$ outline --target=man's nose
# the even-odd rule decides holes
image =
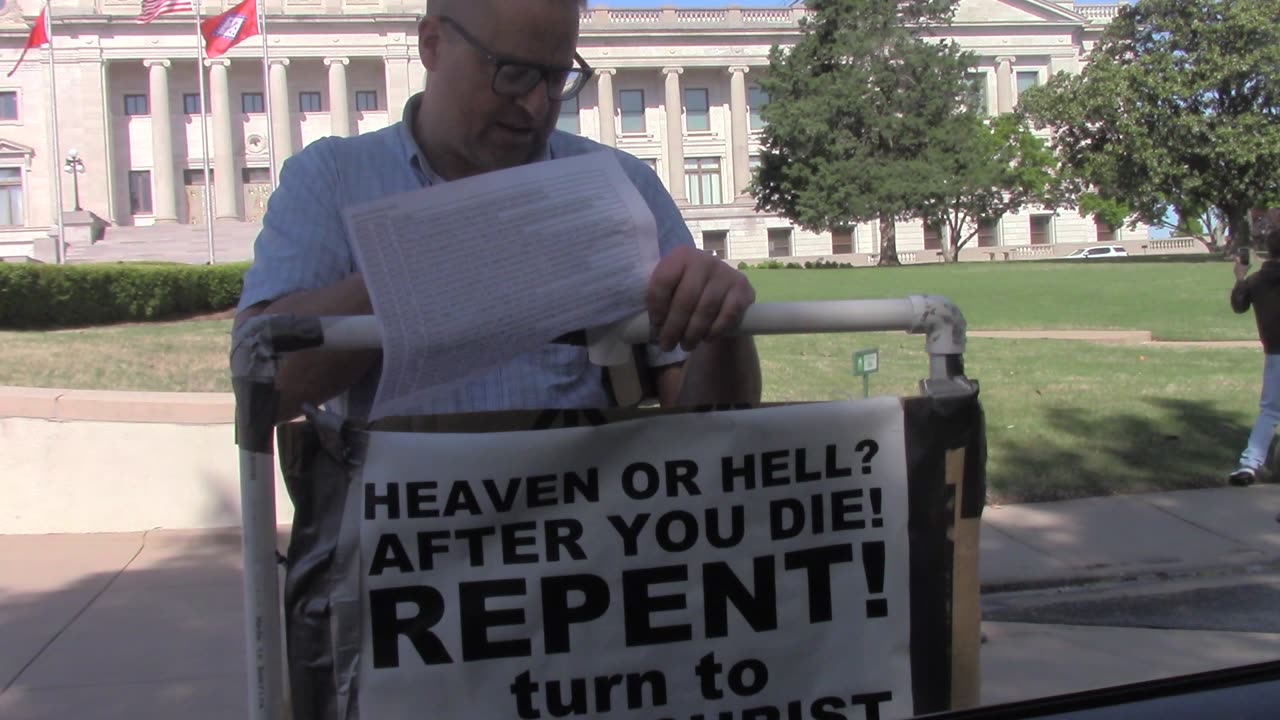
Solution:
[[[530,117],[539,120],[543,119],[548,111],[551,102],[548,95],[546,78],[540,80],[537,84],[522,96],[515,99],[516,103],[524,109]]]

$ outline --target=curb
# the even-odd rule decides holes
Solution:
[[[1083,571],[1076,575],[1028,580],[991,581],[980,584],[980,595],[993,595],[1083,587],[1102,584],[1164,581],[1194,578],[1225,577],[1250,574],[1273,570],[1280,570],[1280,555],[1264,555],[1247,562],[1224,562],[1174,566],[1159,569],[1153,568],[1144,568],[1125,571],[1103,571],[1093,572]]]

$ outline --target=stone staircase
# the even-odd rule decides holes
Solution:
[[[209,260],[208,237],[204,226],[175,224],[138,227],[130,226],[114,226],[107,228],[104,239],[91,245],[74,244],[67,250],[68,263],[100,263],[130,261],[174,262],[192,264],[207,264]],[[222,221],[214,224],[214,257],[216,264],[251,260],[253,243],[261,227],[259,223],[233,222]]]

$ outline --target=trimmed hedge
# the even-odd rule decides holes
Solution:
[[[179,316],[231,309],[238,303],[249,262],[210,266],[161,263],[119,263],[74,265],[0,264],[0,329],[25,329],[73,327],[156,320]]]

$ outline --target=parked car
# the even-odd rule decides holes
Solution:
[[[1127,249],[1122,246],[1114,245],[1104,246],[1082,248],[1078,249],[1065,256],[1065,259],[1091,259],[1124,257],[1128,257]]]

